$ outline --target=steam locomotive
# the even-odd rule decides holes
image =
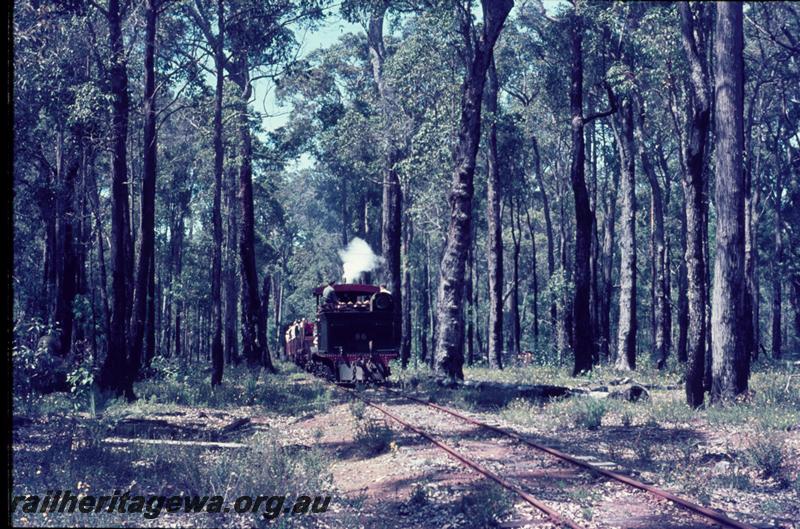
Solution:
[[[338,284],[333,286],[337,301],[331,303],[321,302],[324,286],[317,287],[313,291],[316,301],[317,312],[315,321],[297,320],[288,326],[285,335],[285,357],[307,370],[339,383],[382,382],[389,376],[389,362],[399,355],[399,333],[394,327],[393,313],[394,305],[392,294],[381,287],[365,284]]]

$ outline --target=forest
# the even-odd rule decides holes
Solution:
[[[13,46],[12,129],[13,266],[10,281],[13,494],[39,494],[66,489],[172,494],[330,494],[335,511],[267,520],[215,513],[213,525],[296,527],[552,527],[650,527],[800,527],[800,6],[791,2],[709,2],[538,0],[14,0],[10,16]],[[320,330],[330,306],[322,287],[372,284],[392,298],[385,335],[368,341],[372,360],[382,339],[396,344],[378,384],[343,384],[338,363],[325,376],[299,359],[290,341],[314,321],[313,354],[329,336]],[[474,434],[431,403],[593,464],[594,478],[563,476],[532,451],[496,442],[500,432]],[[109,511],[96,516],[23,510],[9,519],[14,526],[159,526],[168,520]],[[721,514],[710,522],[686,505],[669,510],[596,474],[607,462],[615,475],[633,476]],[[211,515],[169,514],[169,525],[207,527]],[[470,472],[453,470],[454,458],[475,456]],[[339,308],[356,307],[339,289]]]

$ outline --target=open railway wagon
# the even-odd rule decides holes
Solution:
[[[288,327],[285,334],[285,352],[288,359],[305,369],[340,383],[373,382],[383,382],[389,375],[389,362],[399,355],[399,333],[394,329],[393,316],[394,304],[392,294],[378,286],[363,284],[338,284],[333,287],[336,294],[337,303],[325,303],[321,301],[324,285],[313,290],[316,300],[317,314],[314,323],[304,319],[293,321]]]

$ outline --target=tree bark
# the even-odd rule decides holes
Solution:
[[[451,381],[463,377],[463,314],[462,310],[464,272],[472,220],[472,200],[474,192],[473,180],[476,156],[480,138],[481,118],[481,106],[487,70],[491,62],[492,50],[506,18],[513,4],[512,0],[492,1],[482,0],[484,22],[481,35],[477,40],[473,37],[468,13],[462,13],[462,30],[469,52],[467,71],[462,91],[460,124],[455,153],[455,165],[449,198],[451,210],[445,247],[441,264],[438,291],[437,326],[435,354],[437,370],[448,375]]]
[[[771,354],[774,359],[780,359],[782,355],[782,306],[783,302],[782,265],[784,252],[782,235],[783,219],[781,206],[783,190],[783,177],[782,170],[777,170],[775,178],[774,199],[775,217],[772,236],[773,240],[773,256],[771,268],[771,288],[772,292],[771,307]],[[779,139],[781,126],[779,126],[775,138],[775,152],[780,153]]]
[[[496,130],[498,83],[493,56],[489,65],[485,103],[488,121],[487,148],[487,220],[488,224],[487,241],[487,262],[489,286],[489,327],[488,340],[490,367],[503,369],[502,353],[503,341],[503,306],[502,293],[504,281],[502,226],[500,216],[501,188],[499,180],[499,170],[497,158],[497,137]]]
[[[744,147],[743,126],[744,61],[743,56],[743,12],[741,2],[718,3],[714,36],[715,80],[715,130],[716,134],[715,199],[717,218],[716,244],[712,306],[712,401],[729,400],[746,391],[749,374],[749,359],[742,330],[745,304],[744,273],[744,189],[743,152]]]
[[[536,248],[535,235],[535,230],[527,206],[526,208],[526,219],[531,242],[531,271],[530,273],[533,298],[533,329],[534,351],[538,351],[539,327],[539,314],[538,310],[539,300],[539,292]]]
[[[509,214],[511,223],[512,243],[513,247],[512,256],[512,274],[511,297],[510,301],[511,305],[511,321],[512,325],[511,342],[512,346],[510,351],[513,356],[517,356],[521,351],[521,321],[519,307],[519,261],[521,250],[521,244],[522,234],[518,209],[519,205],[515,205],[513,194],[509,196]]]
[[[75,244],[75,227],[74,222],[76,218],[74,207],[75,197],[75,182],[80,168],[78,158],[73,158],[66,168],[59,162],[59,186],[62,190],[59,200],[63,203],[58,212],[57,233],[60,258],[55,285],[56,289],[56,297],[55,320],[60,330],[59,343],[57,354],[65,357],[71,352],[73,333],[73,301],[77,292],[77,258]]]
[[[128,208],[127,146],[128,110],[128,80],[124,47],[122,38],[120,0],[109,0],[107,14],[111,55],[110,80],[112,100],[111,107],[112,120],[111,133],[112,157],[111,163],[112,183],[112,229],[111,244],[113,312],[111,318],[111,331],[106,359],[99,378],[100,386],[116,395],[124,395],[129,399],[134,399],[132,378],[127,376],[128,368],[128,342],[127,323],[130,303],[126,281],[129,263],[132,259],[129,243],[130,238],[126,215]]]
[[[547,244],[548,282],[555,272],[555,261],[554,238],[551,216],[551,210],[548,196],[541,169],[541,161],[538,146],[538,142],[536,138],[532,136],[532,146],[534,153],[534,166],[536,179],[541,193]],[[556,305],[553,301],[550,306],[550,311],[551,327],[555,329],[556,323]]]
[[[403,325],[402,318],[403,313],[402,306],[401,238],[402,192],[395,164],[399,161],[400,153],[394,144],[390,109],[392,97],[383,77],[383,70],[385,58],[385,50],[383,36],[383,24],[387,3],[381,3],[371,15],[368,25],[367,37],[373,76],[379,95],[382,109],[384,142],[384,158],[382,195],[381,238],[381,250],[387,265],[385,269],[385,280],[394,297],[393,314],[393,331],[396,337],[401,338]]]
[[[155,78],[155,46],[158,4],[158,0],[146,0],[145,11],[145,39],[143,112],[144,116],[143,139],[143,163],[140,224],[138,242],[138,259],[136,267],[136,279],[133,295],[133,310],[130,334],[131,338],[128,376],[135,378],[144,359],[143,348],[147,312],[150,270],[153,261],[155,229],[155,198],[157,162],[156,99]]]
[[[669,337],[670,331],[668,327],[670,318],[669,293],[667,286],[668,266],[665,241],[664,218],[664,211],[662,190],[644,142],[647,137],[645,126],[645,109],[643,100],[639,96],[633,101],[636,103],[634,124],[637,148],[641,164],[651,187],[653,227],[652,233],[653,245],[652,259],[654,272],[652,278],[653,290],[654,355],[658,369],[664,369],[669,353]]]
[[[241,90],[237,109],[239,121],[239,132],[241,145],[239,175],[239,189],[238,196],[241,216],[239,243],[242,289],[242,304],[241,309],[243,354],[251,367],[260,366],[274,372],[275,370],[266,346],[266,331],[262,323],[258,278],[255,255],[255,229],[252,174],[252,134],[249,123],[248,104],[252,91],[245,54],[242,54],[232,74],[233,79]]]
[[[222,115],[224,71],[224,43],[225,29],[224,6],[223,0],[217,0],[217,14],[218,34],[215,52],[215,64],[216,76],[214,106],[214,128],[213,135],[214,157],[214,181],[212,221],[213,229],[211,285],[211,307],[212,339],[211,352],[212,362],[211,385],[216,386],[222,383],[224,364],[224,356],[222,336],[222,300],[221,296],[222,278],[222,252],[223,238],[221,204],[224,164],[223,130]]]
[[[570,104],[572,144],[570,177],[575,205],[576,224],[574,294],[572,306],[574,327],[574,358],[573,377],[591,370],[595,353],[594,331],[592,326],[590,301],[591,287],[591,273],[590,264],[593,215],[590,206],[589,197],[585,179],[585,147],[584,126],[587,121],[583,114],[583,62],[582,58],[583,28],[583,18],[577,11],[577,7],[571,22],[571,45]]]
[[[687,403],[693,407],[703,406],[704,396],[703,382],[705,366],[706,328],[706,296],[705,259],[703,245],[703,229],[706,205],[704,168],[710,111],[708,69],[704,56],[704,46],[707,30],[703,15],[704,5],[700,4],[700,25],[696,29],[690,5],[682,2],[679,6],[681,18],[682,41],[685,53],[691,69],[690,84],[692,102],[688,143],[682,147],[685,151],[686,171],[683,187],[686,201],[686,241],[687,293],[688,308],[686,389]],[[699,44],[695,39],[695,29],[699,38]]]
[[[226,204],[227,214],[226,259],[224,275],[225,304],[224,308],[225,330],[224,340],[225,354],[225,362],[230,365],[239,363],[238,344],[236,329],[238,318],[238,294],[239,290],[237,272],[237,226],[236,175],[234,170],[230,168],[227,180]]]
[[[144,366],[149,367],[154,356],[156,343],[155,337],[156,329],[156,310],[155,253],[151,254],[151,261],[148,282],[148,302],[146,320],[146,326],[144,350]]]
[[[269,307],[272,281],[271,276],[266,270],[262,282],[262,317],[265,322],[268,321],[269,313]],[[276,351],[276,355],[280,356],[280,350],[279,347]]]
[[[403,241],[402,248],[403,258],[402,304],[401,361],[404,368],[407,367],[411,355],[412,335],[411,302],[411,291],[412,287],[411,282],[410,247],[413,237],[413,227],[410,216],[406,216],[406,221],[403,232]]]
[[[603,228],[601,276],[602,290],[601,288],[599,315],[599,329],[600,357],[606,361],[611,361],[612,347],[611,320],[613,285],[612,279],[614,259],[615,235],[618,185],[619,175],[618,171],[611,170],[610,179],[606,176],[603,187]],[[605,144],[605,134],[602,142]]]
[[[474,296],[475,288],[474,278],[475,262],[474,253],[475,241],[473,236],[468,252],[465,291],[465,297],[467,301],[467,329],[466,333],[467,349],[467,364],[472,367],[475,358],[474,351],[475,315],[477,309]]]
[[[422,280],[421,278],[422,291],[420,297],[420,358],[423,363],[427,363],[429,348],[428,344],[430,339],[430,321],[431,315],[429,295],[430,295],[429,254],[429,245],[427,237],[425,239],[425,255],[422,264]]]
[[[632,101],[627,97],[622,100],[620,107],[620,122],[619,145],[621,170],[620,181],[620,227],[620,284],[617,356],[616,367],[620,369],[631,370],[636,368],[636,337],[637,331],[636,300],[637,288],[635,215],[636,211],[635,188],[635,173],[633,116]]]

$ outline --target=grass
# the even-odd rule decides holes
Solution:
[[[252,439],[252,448],[221,452],[198,447],[152,446],[135,446],[128,448],[114,448],[96,443],[79,448],[54,451],[43,461],[39,454],[21,450],[14,453],[14,495],[70,488],[74,493],[111,494],[115,489],[130,491],[132,495],[221,495],[229,502],[242,495],[277,494],[323,494],[332,487],[326,459],[314,449],[301,454],[282,448],[274,434],[264,433]],[[118,513],[89,516],[78,513],[71,514],[27,515],[16,513],[14,520],[16,524],[75,526],[94,524],[98,526],[117,526],[129,523],[162,526],[172,515],[166,514],[152,520],[131,518],[134,514]],[[234,515],[201,513],[197,522],[219,526],[230,524]],[[247,514],[253,526],[265,525],[260,513]],[[270,527],[285,527],[287,522],[278,518]]]
[[[29,395],[15,402],[15,413],[38,421],[35,434],[45,437],[45,443],[24,438],[14,441],[13,494],[41,494],[45,491],[70,489],[75,493],[110,495],[115,490],[130,491],[131,495],[223,495],[229,503],[241,495],[325,494],[332,489],[329,461],[315,448],[300,451],[282,447],[276,430],[261,431],[243,440],[247,448],[222,450],[205,447],[165,445],[139,445],[111,446],[102,442],[117,421],[132,417],[146,417],[156,413],[180,412],[188,405],[224,410],[245,406],[254,408],[250,413],[297,416],[325,409],[332,400],[330,388],[323,383],[300,375],[289,364],[279,364],[280,373],[276,375],[253,374],[244,366],[228,366],[222,387],[211,388],[205,372],[169,363],[147,379],[136,383],[135,390],[139,399],[133,403],[98,396],[99,419],[86,418],[87,404],[71,394],[57,393],[43,396]],[[195,514],[163,514],[154,520],[130,513],[102,513],[91,517],[81,513],[25,514],[19,512],[14,515],[15,525],[58,526],[78,526],[165,525],[226,526],[234,523],[233,516],[246,517],[246,526],[262,527],[267,523],[259,512],[245,515],[203,513]],[[290,520],[280,517],[269,523],[269,527],[312,527],[315,523],[314,517],[295,517]]]

